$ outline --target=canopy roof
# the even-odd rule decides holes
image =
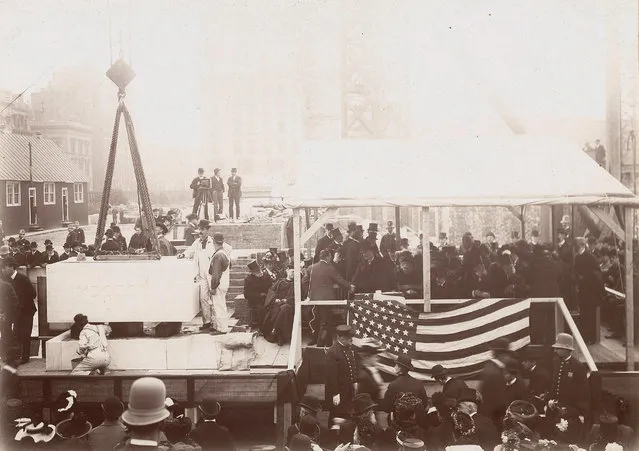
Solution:
[[[606,205],[615,204],[639,206],[639,198],[573,144],[529,136],[473,137],[442,137],[426,142],[379,140],[306,141],[299,153],[295,181],[282,189],[281,198],[285,206],[291,208],[310,207],[405,206],[514,206],[556,204]]]

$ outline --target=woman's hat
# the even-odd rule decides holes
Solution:
[[[13,439],[19,442],[24,440],[25,441],[29,438],[33,440],[36,444],[41,442],[48,443],[56,436],[56,426],[40,421],[37,424],[28,419],[29,422],[20,428]]]
[[[56,429],[57,429],[56,434],[60,437],[67,440],[81,438],[87,435],[92,429],[91,423],[87,422],[85,415],[76,414],[70,419],[64,420],[57,424]]]
[[[425,445],[424,441],[416,437],[412,437],[408,432],[404,431],[399,431],[396,436],[396,440],[399,445],[404,448],[411,449],[424,449]]]
[[[127,424],[133,426],[144,426],[158,423],[170,416],[169,411],[165,408],[166,390],[164,383],[159,379],[151,377],[143,377],[134,381],[130,389],[128,409],[122,414],[122,421]]]
[[[355,396],[352,403],[352,410],[355,415],[360,415],[370,410],[374,409],[378,404],[374,403],[369,393],[360,393]]]
[[[212,417],[216,416],[220,413],[221,409],[221,405],[212,397],[205,397],[199,405],[199,409],[205,416]]]

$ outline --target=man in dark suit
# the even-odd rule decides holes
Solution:
[[[60,261],[64,261],[68,259],[69,258],[77,256],[77,254],[72,250],[73,246],[73,243],[65,243],[63,246],[64,252],[60,255],[59,260]]]
[[[113,232],[113,237],[115,242],[118,243],[121,252],[126,252],[128,247],[127,244],[126,238],[122,235],[121,230],[119,226],[116,225],[110,228]]]
[[[319,256],[321,251],[328,248],[333,242],[332,234],[333,230],[333,224],[329,223],[324,225],[325,235],[319,238],[316,245],[315,252],[313,258],[313,262],[316,263],[319,261]]]
[[[342,246],[342,252],[345,262],[345,278],[350,281],[353,277],[358,266],[361,260],[361,243],[363,232],[354,222],[348,223],[348,236]]]
[[[19,248],[21,248],[25,246],[30,246],[30,242],[29,241],[26,237],[26,233],[24,229],[20,229],[19,232],[18,236],[18,240],[16,242]]]
[[[597,336],[596,309],[600,305],[605,292],[602,272],[595,256],[586,250],[586,240],[580,237],[575,239],[575,243],[576,253],[574,259],[574,273],[577,280],[578,300],[580,316],[580,331],[587,344],[594,344]]]
[[[383,410],[389,413],[393,411],[394,405],[397,397],[403,393],[411,393],[422,400],[424,406],[428,406],[428,398],[423,383],[410,375],[409,372],[414,370],[411,360],[408,356],[401,354],[396,361],[395,369],[397,374],[397,378],[389,384],[380,407]]]
[[[84,230],[80,228],[80,224],[79,221],[75,221],[74,224],[74,230],[77,238],[77,242],[81,244],[85,244],[85,235]]]
[[[194,201],[192,214],[199,214],[200,205],[204,205],[204,218],[208,220],[209,219],[208,212],[208,204],[211,200],[210,189],[210,179],[204,176],[204,168],[198,168],[198,176],[192,180],[189,188],[193,190],[192,195]]]
[[[510,345],[507,339],[499,338],[493,342],[492,348],[493,357],[485,363],[480,376],[480,392],[483,401],[479,411],[486,416],[490,418],[499,430],[508,405],[506,386],[506,363],[510,358],[511,354]]]
[[[219,414],[221,410],[221,406],[216,400],[211,397],[205,397],[199,405],[199,410],[202,415],[202,419],[193,430],[190,434],[191,439],[200,445],[203,451],[225,450],[234,451],[236,448],[232,436],[227,428],[218,424],[215,419]]]
[[[57,263],[59,260],[59,256],[51,244],[47,244],[45,249],[45,253],[41,254],[40,266],[45,267],[50,264]]]
[[[227,181],[228,187],[229,209],[229,219],[239,219],[240,213],[240,201],[242,194],[241,185],[242,187],[242,181],[241,177],[237,175],[237,169],[232,167],[231,174]],[[234,214],[234,206],[235,208],[235,217]]]
[[[500,437],[497,429],[491,419],[482,414],[478,413],[478,407],[481,403],[477,391],[467,387],[460,391],[457,401],[457,407],[458,411],[465,413],[471,417],[474,423],[477,438],[481,447],[486,450],[493,449],[499,442]]]
[[[463,391],[468,389],[468,387],[464,381],[458,378],[449,376],[447,368],[437,363],[431,370],[431,374],[434,379],[442,385],[442,391],[446,398],[458,400],[460,397]]]
[[[389,291],[392,289],[392,284],[389,283],[390,277],[390,270],[378,255],[377,250],[365,242],[363,253],[363,258],[357,267],[351,281],[352,285],[351,289],[358,293],[373,293],[378,290]]]
[[[397,238],[394,232],[394,228],[393,221],[387,221],[387,234],[383,235],[380,242],[380,251],[382,255],[385,260],[394,260],[397,249]]]
[[[18,304],[15,324],[14,329],[16,340],[21,348],[22,363],[28,363],[30,356],[30,351],[31,333],[33,326],[33,317],[37,310],[34,301],[36,297],[36,292],[28,277],[17,272],[18,265],[14,258],[6,258],[0,263],[2,270],[2,275],[5,281],[11,284],[16,294],[18,300]]]
[[[213,196],[214,214],[219,215],[223,213],[223,194],[225,190],[223,178],[220,175],[220,169],[215,167],[213,179],[211,179],[212,185],[211,187]],[[218,219],[214,217],[214,219]]]
[[[198,220],[197,215],[193,214],[189,214],[186,218],[188,222],[186,228],[185,228],[183,237],[185,242],[185,246],[191,246],[195,240],[199,237]]]
[[[113,230],[107,229],[104,234],[106,238],[105,242],[101,246],[100,250],[106,252],[119,252],[121,248],[120,247],[120,243],[116,242],[114,238]]]
[[[264,317],[264,307],[266,296],[273,282],[271,278],[265,275],[262,270],[257,261],[253,260],[246,266],[250,272],[246,277],[244,281],[244,296],[249,306],[250,312],[250,327],[258,331],[262,324]]]
[[[335,285],[348,289],[349,285],[347,281],[341,277],[337,270],[331,263],[331,252],[327,249],[320,252],[320,261],[308,268],[305,275],[302,280],[302,284],[307,290],[311,301],[326,300],[336,300],[336,292]],[[311,345],[317,344],[319,346],[330,346],[332,342],[332,330],[334,327],[333,309],[329,306],[324,307],[314,306],[314,315],[319,316],[320,325],[315,330],[315,337]]]
[[[41,260],[42,256],[41,252],[37,250],[37,243],[34,241],[30,243],[30,252],[26,255],[26,259],[27,267],[32,268],[40,265]]]
[[[326,354],[325,402],[329,407],[329,414],[328,423],[330,428],[333,418],[337,417],[346,419],[350,417],[352,401],[356,391],[358,368],[356,357],[352,345],[352,330],[350,326],[346,325],[339,325],[337,328],[337,340],[328,350]]]
[[[18,300],[15,291],[10,283],[0,280],[0,357],[6,362],[9,356],[9,349],[14,345],[15,337],[13,328],[16,318],[16,313],[18,306]],[[10,364],[13,362],[7,362]]]
[[[574,340],[571,334],[559,333],[552,347],[555,357],[553,361],[552,384],[549,396],[547,417],[551,420],[561,418],[568,420],[568,433],[576,438],[580,436],[584,421],[590,410],[590,392],[586,370],[584,366],[577,358],[572,355],[574,351]]]
[[[537,407],[539,411],[543,411],[543,406],[545,405],[551,386],[552,381],[550,373],[544,368],[538,365],[537,361],[531,360],[525,360],[522,365],[523,365],[525,377],[529,380],[528,388],[529,396],[530,394],[529,400]]]

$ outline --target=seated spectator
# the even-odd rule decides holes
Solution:
[[[96,451],[102,451],[113,450],[115,446],[126,438],[126,432],[124,427],[119,420],[124,410],[124,405],[118,397],[110,396],[101,405],[104,417],[104,421],[90,432],[88,436],[88,440],[91,450]]]
[[[291,263],[286,271],[286,278],[276,280],[268,291],[264,304],[265,315],[261,329],[266,339],[271,342],[276,342],[280,346],[286,343],[290,342],[292,333],[294,312],[294,268]]]
[[[45,248],[45,253],[42,254],[39,266],[44,267],[50,264],[56,263],[59,261],[59,257],[58,253],[54,250],[52,245],[48,244]]]
[[[199,410],[202,415],[202,419],[194,429],[191,434],[191,438],[202,447],[202,451],[217,450],[221,449],[233,451],[236,449],[233,439],[227,428],[217,423],[216,418],[219,414],[221,410],[221,406],[213,397],[207,397],[199,404]]]
[[[168,232],[168,229],[166,225],[160,222],[156,223],[156,233],[158,237],[158,240],[160,255],[165,256],[173,256],[177,255],[177,251],[173,244],[168,241],[165,236]]]
[[[164,406],[166,395],[166,389],[164,384],[160,379],[149,377],[143,377],[135,381],[130,388],[129,401],[129,406],[122,416],[123,423],[129,428],[130,437],[114,449],[131,451],[143,449],[147,451],[158,450],[167,451],[171,448],[159,444],[162,422],[171,415]]]
[[[318,446],[313,444],[311,438],[303,434],[295,434],[291,439],[287,448],[290,451],[322,451]]]
[[[296,434],[301,433],[301,429],[300,422],[303,417],[307,416],[311,416],[317,418],[318,413],[322,410],[321,407],[321,401],[317,398],[311,395],[305,395],[302,399],[299,404],[298,422],[290,426],[287,432],[287,443],[292,436]],[[322,435],[328,435],[326,434],[322,434],[322,430],[320,433]],[[321,425],[319,429],[322,429]]]
[[[405,256],[399,260],[399,271],[397,271],[396,279],[399,291],[401,291],[407,299],[418,299],[422,298],[423,288],[423,277],[422,272],[418,270],[413,257]]]
[[[64,261],[72,257],[76,257],[77,255],[78,254],[73,251],[73,243],[65,243],[63,246],[64,251],[62,255],[60,255],[59,260],[60,261]]]
[[[192,421],[187,417],[181,417],[179,418],[170,418],[164,421],[163,429],[167,439],[171,446],[171,451],[201,451],[202,447],[189,437],[192,427]]]
[[[32,268],[40,265],[42,257],[41,252],[37,250],[38,244],[34,241],[30,243],[30,247],[29,251],[26,256],[27,267]]]
[[[119,244],[121,253],[122,252],[126,252],[127,248],[127,245],[126,238],[122,235],[120,227],[116,225],[114,225],[110,228],[113,232],[113,236],[115,241]]]
[[[104,235],[106,239],[104,243],[102,243],[100,250],[103,252],[111,252],[116,253],[120,251],[120,244],[114,240],[114,234],[111,229],[107,229]]]

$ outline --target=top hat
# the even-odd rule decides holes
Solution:
[[[374,409],[378,404],[374,403],[369,393],[361,393],[356,395],[353,399],[352,404],[352,410],[355,415],[360,415],[370,410]]]
[[[199,405],[199,409],[205,416],[212,417],[216,416],[220,413],[221,409],[221,405],[212,397],[205,397]]]
[[[356,224],[356,231],[363,232],[363,226],[358,224],[357,226]]]
[[[158,423],[164,420],[170,415],[169,411],[165,408],[166,390],[164,383],[159,379],[151,377],[143,377],[134,381],[130,389],[128,409],[122,415],[122,421],[127,424],[133,426],[145,426]]]
[[[436,364],[436,365],[432,367],[431,372],[432,377],[435,378],[443,376],[445,376],[448,374],[448,370],[440,364]]]
[[[286,251],[281,251],[277,253],[277,256],[280,261],[283,261],[288,259],[288,252]]]
[[[247,264],[248,269],[251,271],[258,271],[259,269],[259,265],[257,261],[258,260],[253,260]]]
[[[338,336],[353,336],[353,331],[350,325],[342,324],[336,327],[336,331]]]
[[[553,348],[560,349],[564,349],[574,351],[574,339],[572,335],[565,333],[559,333],[556,338],[556,342],[552,346]]]
[[[321,401],[317,398],[311,395],[304,395],[302,399],[299,403],[300,407],[303,407],[315,413],[321,412]]]
[[[414,369],[411,359],[408,356],[404,355],[399,355],[396,362],[399,365],[409,370],[409,371],[413,371]]]
[[[198,228],[205,229],[211,228],[210,227],[210,221],[205,219],[203,219],[198,222]]]
[[[355,222],[349,222],[347,226],[347,230],[349,233],[357,230],[357,226]]]
[[[334,229],[334,225],[331,223],[327,223],[324,225],[324,229],[327,231],[330,231]]]
[[[368,230],[368,232],[378,232],[378,224],[376,223],[369,223]]]
[[[461,390],[459,395],[457,401],[458,404],[462,402],[472,402],[478,405],[480,401],[478,396],[477,391],[471,388],[465,388]]]
[[[213,239],[214,243],[219,244],[223,244],[224,242],[224,238],[223,234],[219,232],[215,232],[213,235]]]
[[[504,338],[499,338],[495,340],[494,340],[491,345],[491,350],[494,351],[508,352],[512,352],[510,348],[510,344],[508,340]]]

